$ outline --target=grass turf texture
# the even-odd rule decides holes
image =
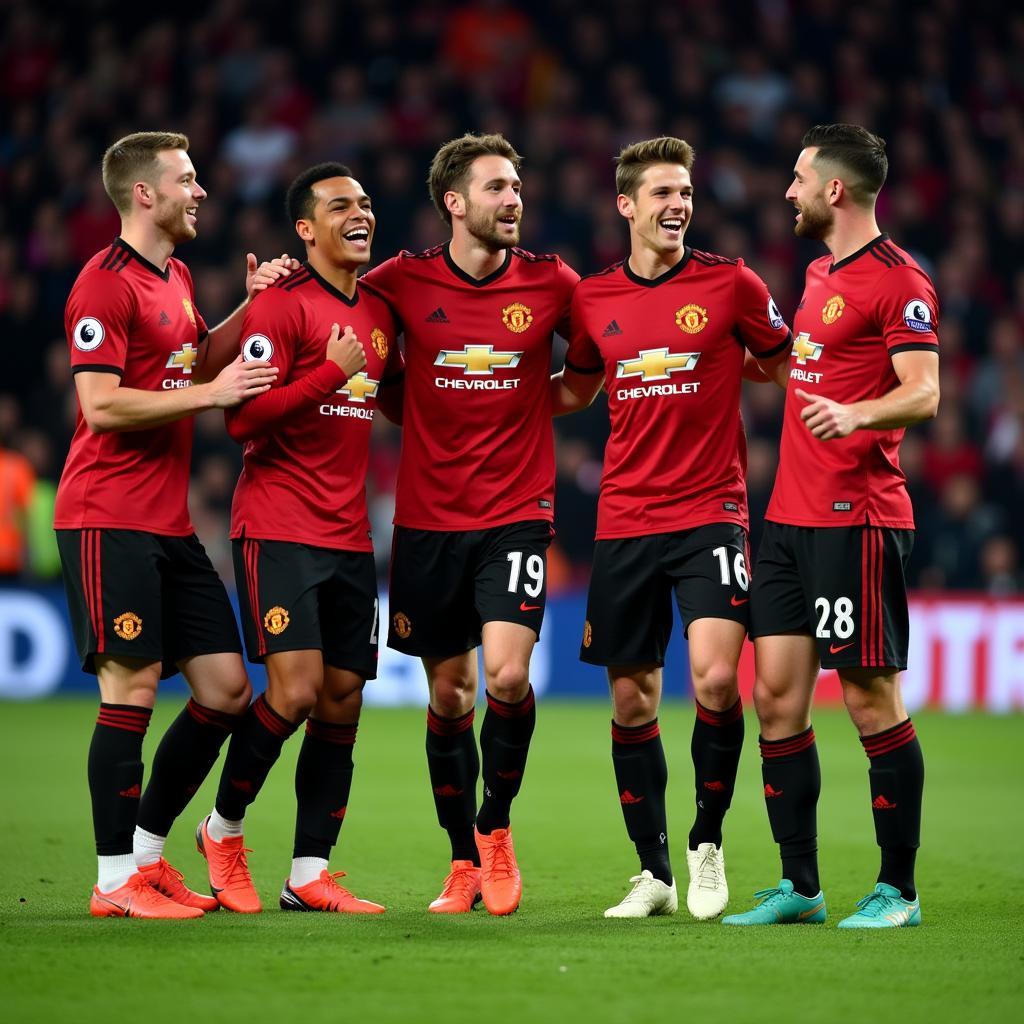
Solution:
[[[86,905],[94,875],[85,762],[96,701],[68,699],[3,707],[0,713],[0,811],[0,1011],[6,1021],[217,1020],[475,1021],[496,1014],[514,1019],[612,1021],[702,1013],[728,1021],[873,1019],[935,1022],[1009,1018],[1024,986],[1021,849],[1022,718],[914,716],[927,760],[924,848],[918,862],[924,927],[883,933],[839,932],[834,926],[873,885],[877,868],[864,755],[842,711],[818,711],[814,720],[822,759],[823,793],[819,814],[822,876],[831,918],[826,926],[735,930],[692,920],[685,910],[685,841],[693,802],[689,742],[692,706],[668,702],[660,719],[670,763],[670,842],[680,887],[681,911],[672,918],[605,922],[600,913],[623,895],[636,865],[617,804],[609,754],[608,709],[600,704],[542,703],[523,795],[514,809],[514,830],[526,887],[523,907],[511,918],[430,915],[425,911],[447,871],[447,841],[436,824],[425,772],[422,710],[366,709],[360,730],[353,795],[333,869],[344,868],[355,893],[387,904],[385,916],[360,918],[278,912],[276,898],[289,866],[293,820],[292,771],[300,740],[294,737],[247,820],[250,864],[266,910],[257,917],[218,912],[198,922],[169,923],[90,919]],[[733,911],[751,906],[750,893],[779,879],[762,800],[754,722],[748,717],[747,740],[725,844]],[[210,806],[215,787],[211,777],[178,823],[167,855],[194,887],[205,891],[205,866],[191,842],[195,823]],[[167,698],[158,706],[146,743],[147,762],[179,702]]]

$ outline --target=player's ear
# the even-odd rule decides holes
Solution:
[[[447,191],[444,196],[444,202],[447,210],[452,217],[461,217],[465,215],[465,198],[461,193],[454,191]]]
[[[841,179],[835,178],[829,182],[826,197],[827,201],[832,205],[837,204],[843,197],[845,193],[845,187]]]
[[[298,235],[305,242],[313,242],[313,228],[310,221],[303,219],[296,220],[295,228]]]
[[[617,195],[617,208],[620,214],[627,219],[632,219],[634,211],[632,198],[624,194]]]
[[[154,189],[150,184],[144,181],[136,181],[133,186],[133,195],[140,205],[147,208],[152,206],[154,202]]]

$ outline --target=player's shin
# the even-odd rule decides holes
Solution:
[[[670,886],[673,879],[668,849],[665,801],[668,771],[657,718],[636,727],[621,726],[612,721],[612,757],[619,797],[627,832],[636,847],[642,870],[648,870],[657,879]]]
[[[723,711],[713,711],[696,702],[696,713],[691,743],[691,755],[693,760],[696,795],[696,817],[688,839],[689,849],[696,850],[701,843],[712,843],[719,848],[722,844],[722,826],[725,815],[731,804],[744,735],[744,723],[741,699],[737,698],[735,704]]]
[[[775,741],[760,740],[765,801],[773,836],[780,849],[783,877],[791,881],[797,894],[807,897],[816,896],[820,890],[817,862],[816,808],[820,791],[820,768],[813,727],[809,727],[800,733]]]
[[[469,861],[478,866],[480,862],[473,831],[476,814],[476,788],[480,767],[473,725],[476,710],[472,709],[458,718],[444,718],[428,706],[427,715],[426,750],[430,780],[439,824],[449,834],[452,861]]]
[[[478,831],[486,836],[496,829],[508,828],[511,804],[520,791],[536,719],[536,707],[532,685],[523,700],[513,703],[502,701],[487,693],[488,706],[480,736],[484,796],[476,821]]]
[[[150,777],[140,804],[134,846],[136,862],[139,866],[155,863],[163,855],[163,845],[172,825],[185,808],[212,768],[225,741],[242,718],[206,707],[191,698],[164,735],[154,757]]]
[[[336,845],[347,809],[353,774],[353,750],[357,729],[356,724],[335,724],[311,718],[306,722],[306,729],[296,766],[295,787],[297,806],[293,859],[289,882],[292,886],[304,886],[316,880],[327,866],[332,848]]]
[[[921,748],[910,718],[893,727],[876,734],[860,737],[870,763],[869,775],[873,817],[877,842],[881,850],[881,867],[878,880],[898,888],[904,900],[916,900],[914,870],[917,850],[920,843],[921,810],[924,780],[924,763]]]

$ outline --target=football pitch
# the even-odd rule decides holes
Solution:
[[[822,879],[831,920],[826,925],[737,930],[691,920],[684,907],[672,918],[605,922],[600,912],[623,896],[636,862],[622,825],[609,758],[609,709],[600,703],[541,703],[527,777],[512,820],[525,891],[521,910],[508,919],[491,918],[484,910],[451,918],[426,913],[449,866],[445,837],[437,825],[425,773],[423,711],[368,708],[360,728],[353,793],[333,868],[347,870],[350,889],[389,907],[380,918],[279,913],[276,899],[289,866],[293,820],[292,770],[300,742],[294,737],[246,822],[251,865],[265,912],[248,918],[222,911],[196,922],[168,923],[90,919],[86,906],[94,875],[85,762],[96,700],[66,699],[0,707],[0,1013],[5,1021],[305,1021],[477,1021],[491,1019],[582,1022],[690,1019],[733,1021],[980,1021],[1012,1018],[1024,992],[1024,718],[916,714],[927,767],[924,842],[918,865],[924,927],[875,933],[838,931],[834,926],[873,885],[877,864],[867,786],[867,761],[842,711],[818,711],[814,720],[822,761],[823,791],[819,815]],[[745,751],[724,844],[734,911],[750,907],[753,890],[778,882],[778,864],[763,808],[754,721],[748,713]],[[692,799],[689,736],[693,705],[673,701],[660,716],[670,767],[670,842],[682,901],[685,893],[685,842]],[[215,784],[209,780],[180,821],[168,845],[168,858],[205,892],[204,864],[191,842],[195,823],[211,804]],[[146,761],[181,702],[168,696],[158,707],[146,743]]]

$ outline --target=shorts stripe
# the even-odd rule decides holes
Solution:
[[[885,664],[884,635],[884,616],[885,608],[883,600],[884,536],[882,529],[875,528],[873,532],[876,538],[877,554],[875,598],[877,606],[877,651],[878,659],[877,663],[880,667]]]
[[[87,558],[83,566],[83,577],[92,624],[97,641],[96,653],[105,653],[105,635],[102,599],[102,581],[100,532],[96,530],[83,530],[83,537]]]
[[[862,666],[879,666],[884,662],[882,587],[882,568],[884,541],[881,529],[865,526],[862,543],[862,586],[861,590],[862,610],[861,632],[862,640]]]
[[[264,636],[259,612],[258,591],[258,542],[248,539],[243,542],[244,558],[246,569],[246,579],[249,596],[250,611],[254,622],[257,641],[257,652],[259,656],[266,656],[266,641]]]
[[[861,665],[869,665],[871,660],[870,649],[871,627],[870,622],[871,614],[868,581],[870,577],[870,547],[868,531],[866,527],[862,539],[862,568],[861,591]]]

